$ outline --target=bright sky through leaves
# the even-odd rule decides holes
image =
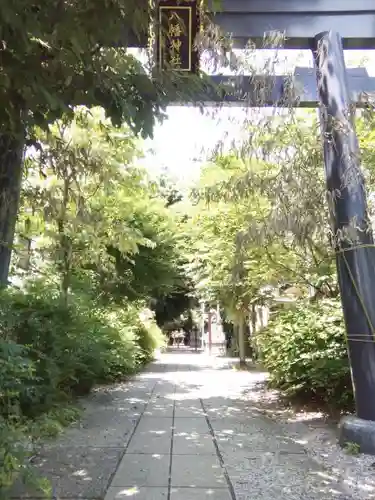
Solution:
[[[241,132],[241,123],[246,114],[248,118],[250,113],[260,114],[271,113],[266,107],[261,110],[248,110],[238,107],[226,107],[218,111],[213,108],[206,107],[203,115],[198,108],[183,106],[171,106],[168,110],[168,120],[156,126],[153,140],[148,140],[146,144],[146,157],[142,163],[152,172],[158,173],[162,168],[167,168],[171,173],[184,186],[188,185],[198,177],[201,166],[207,156],[217,143],[225,138],[228,143],[237,138]],[[278,52],[275,68],[275,74],[287,74],[292,72],[296,66],[313,67],[312,53],[308,50],[283,50]],[[347,67],[366,67],[369,76],[375,76],[375,50],[351,50],[345,52]],[[254,56],[253,64],[261,70],[267,60],[276,60],[275,51],[269,50],[258,50]],[[231,74],[228,70],[221,74]]]

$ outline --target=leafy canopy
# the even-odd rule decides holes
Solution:
[[[160,117],[167,102],[166,97],[169,92],[181,94],[186,79],[174,72],[163,75],[150,74],[128,50],[130,33],[136,38],[147,32],[149,20],[148,1],[132,0],[90,0],[84,1],[44,0],[34,3],[27,0],[3,0],[0,6],[0,128],[3,133],[12,133],[19,128],[19,121],[26,125],[33,124],[44,126],[72,110],[76,105],[102,106],[116,125],[126,121],[133,131],[144,136],[151,135],[154,122]],[[191,77],[188,82],[194,86]]]
[[[57,266],[72,287],[72,279],[90,279],[97,293],[114,297],[118,299],[143,300],[161,296],[177,287],[180,276],[177,243],[178,232],[174,217],[144,171],[135,164],[140,153],[139,144],[127,127],[114,128],[101,109],[78,108],[75,113],[75,120],[60,120],[49,126],[47,131],[40,129],[37,136],[40,147],[26,160],[27,174],[22,190],[22,214],[19,221],[19,230],[23,236],[33,241],[32,260],[39,272],[45,264]]]

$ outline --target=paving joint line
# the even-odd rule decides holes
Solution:
[[[223,457],[220,451],[216,437],[205,407],[202,399],[199,398],[200,403],[211,435],[218,459],[223,470],[224,476],[226,480],[230,495],[232,500],[236,500],[236,496],[234,488],[227,471]]]
[[[65,497],[67,496],[61,497],[54,496],[53,495],[52,500],[77,500],[77,495],[73,496],[75,497],[71,496]],[[26,500],[51,500],[51,497],[45,497],[37,496],[39,497],[30,496],[26,498],[28,499]],[[102,500],[102,496],[96,496],[94,497],[79,497],[79,500]],[[22,500],[22,498],[20,497],[7,497],[11,500]]]
[[[157,384],[155,383],[147,402],[144,407],[137,420],[131,433],[128,441],[126,445],[122,454],[121,455],[114,471],[111,475],[107,483],[104,496],[104,499],[108,491],[109,487],[110,487],[117,472],[126,453],[134,436],[136,432],[140,422],[145,412],[154,393]]]
[[[174,432],[175,412],[176,402],[175,398],[176,390],[176,384],[174,387],[174,398],[172,416],[172,429],[171,436],[170,457],[169,470],[168,481],[167,500],[171,500],[172,478],[172,474],[173,454],[173,450]]]

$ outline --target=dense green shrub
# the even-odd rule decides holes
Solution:
[[[154,319],[154,314],[149,310],[144,310],[138,320],[133,322],[137,325],[135,334],[136,334],[137,343],[140,347],[142,352],[142,361],[147,362],[152,356],[156,349],[166,346],[166,337],[156,323]]]
[[[105,371],[102,373],[103,381],[110,379],[115,379],[122,376],[126,373],[134,371],[144,364],[151,360],[156,349],[160,348],[165,344],[166,338],[156,323],[152,314],[147,310],[141,309],[140,305],[134,305],[126,307],[118,307],[108,308],[103,311],[103,320],[109,329],[108,334],[108,357],[106,361]],[[109,332],[114,330],[117,334],[116,339]]]
[[[353,405],[353,397],[342,312],[339,301],[333,300],[322,300],[316,303],[298,302],[294,308],[280,311],[267,327],[257,336],[255,341],[262,361],[270,376],[270,384],[274,387],[282,390],[289,396],[302,396],[315,397],[332,406],[343,408]]]
[[[0,327],[3,338],[7,339],[7,344],[3,344],[3,348],[8,350],[6,363],[1,369],[6,372],[1,378],[0,385],[2,390],[13,391],[20,404],[22,414],[33,416],[52,407],[55,403],[67,398],[74,394],[83,394],[89,391],[95,383],[113,381],[132,372],[151,359],[153,351],[161,341],[160,332],[151,318],[142,323],[139,313],[139,309],[133,306],[101,308],[78,300],[67,308],[62,305],[58,299],[47,293],[42,297],[34,293],[4,292],[0,297]],[[14,370],[20,370],[15,378]]]
[[[23,442],[25,439],[25,434],[20,426],[15,423],[13,424],[2,417],[0,417],[0,499],[4,498],[4,495],[6,488],[12,485],[16,477],[21,473],[24,468],[25,461],[28,455],[26,446],[22,446]]]
[[[40,434],[55,435],[60,428],[76,418],[76,412],[65,405],[73,396],[87,393],[95,383],[103,383],[115,381],[134,372],[151,359],[155,349],[163,344],[164,337],[149,313],[145,319],[140,313],[142,304],[135,304],[122,307],[96,304],[82,296],[73,298],[68,308],[62,305],[57,295],[46,286],[45,290],[37,288],[23,292],[8,289],[0,294],[0,499],[3,489],[12,484],[17,475],[26,471],[25,461],[31,440]]]

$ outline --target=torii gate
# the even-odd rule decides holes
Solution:
[[[221,10],[213,13],[213,2],[209,3],[213,20],[226,33],[230,34],[235,47],[244,48],[249,39],[257,43],[264,39],[265,33],[272,31],[285,32],[286,40],[285,48],[312,49],[316,70],[316,94],[311,87],[311,75],[300,76],[304,88],[308,79],[310,92],[301,95],[299,104],[308,107],[315,107],[320,104],[325,167],[328,193],[333,195],[330,199],[330,208],[333,218],[333,229],[336,234],[345,229],[354,218],[357,224],[356,241],[340,241],[337,245],[337,268],[348,341],[348,347],[358,418],[344,418],[341,423],[341,442],[357,442],[363,452],[375,454],[375,253],[372,232],[368,230],[366,197],[359,159],[359,149],[352,118],[352,105],[362,91],[375,91],[374,79],[363,73],[360,78],[345,68],[343,49],[366,49],[375,48],[375,0],[277,0],[221,0]],[[226,81],[240,89],[235,96],[227,94],[200,96],[207,101],[237,102],[249,106],[272,105],[283,92],[282,77],[276,78],[269,102],[262,103],[241,99],[241,92],[256,96],[252,88],[255,79],[249,82],[246,78],[226,77]],[[134,45],[147,47],[147,33],[140,33]],[[196,0],[175,0],[174,4],[179,9],[184,5],[196,4]],[[172,0],[160,0],[160,4],[174,5]],[[349,175],[354,180],[348,187],[347,180]]]

